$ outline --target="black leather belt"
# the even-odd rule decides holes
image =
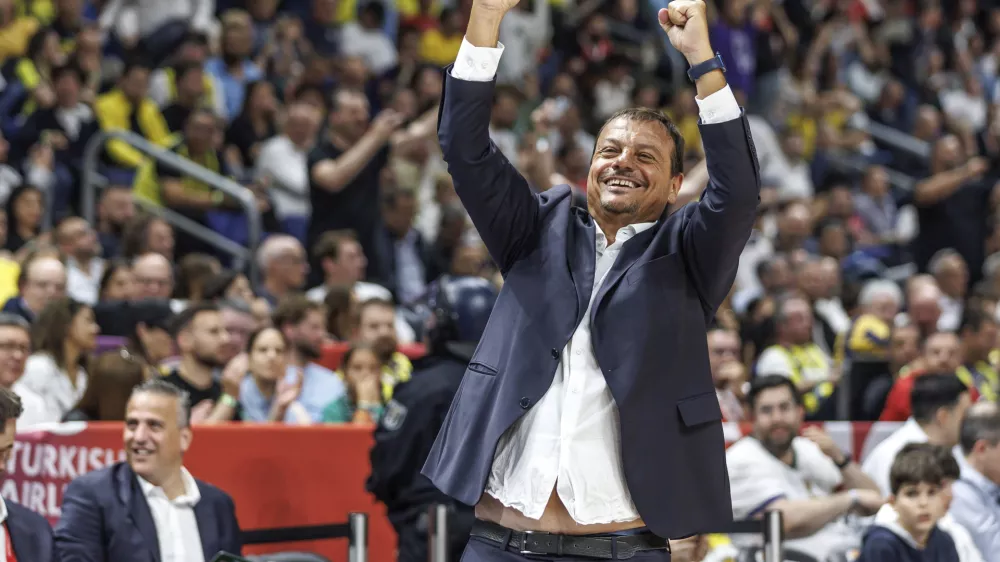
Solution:
[[[585,535],[566,535],[529,531],[515,531],[491,522],[477,520],[472,527],[471,536],[483,539],[498,547],[524,555],[583,557],[599,559],[624,560],[632,558],[637,552],[657,550],[670,551],[669,541],[648,532],[635,535],[617,535],[607,534]]]

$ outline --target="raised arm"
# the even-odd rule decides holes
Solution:
[[[516,4],[517,0],[474,0],[465,39],[454,64],[447,69],[438,125],[439,141],[457,192],[491,255],[502,272],[506,272],[530,247],[535,236],[539,206],[526,181],[490,140],[489,130],[496,72],[504,46],[498,42],[500,23],[506,12]]]
[[[726,81],[724,73],[721,69],[705,69],[701,65],[716,58],[709,40],[705,2],[699,0],[675,0],[659,12],[659,21],[673,45],[685,56],[694,74],[701,123],[700,127],[708,173],[708,185],[698,204],[689,210],[685,227],[683,247],[689,274],[693,277],[705,307],[712,312],[722,303],[735,278],[739,258],[749,237],[755,220],[760,188],[759,166],[748,123]]]

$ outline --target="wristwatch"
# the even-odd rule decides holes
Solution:
[[[839,463],[835,463],[838,469],[842,470],[853,461],[852,456],[848,453],[843,453],[843,460]]]
[[[851,489],[847,491],[848,495],[851,500],[851,504],[850,509],[852,511],[856,509],[860,504],[859,492],[855,489]]]
[[[687,72],[689,79],[694,82],[706,74],[717,69],[722,71],[724,74],[726,71],[726,67],[720,54],[716,53],[715,57],[692,66]]]

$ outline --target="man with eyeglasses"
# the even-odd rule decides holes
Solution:
[[[19,296],[9,299],[3,307],[2,312],[13,314],[21,317],[30,323],[34,321],[46,304],[54,300],[64,297],[66,293],[67,275],[66,267],[61,260],[50,254],[44,254],[28,259],[22,266],[18,281]]]
[[[27,359],[31,352],[30,325],[22,317],[6,313],[0,313],[0,387],[11,391],[24,372]],[[58,422],[58,419],[45,419],[46,408],[43,399],[30,389],[17,385],[17,393],[21,399],[22,410],[20,415],[17,419],[22,428],[46,422]]]

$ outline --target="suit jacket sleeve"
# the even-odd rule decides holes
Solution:
[[[61,509],[61,517],[55,528],[55,558],[61,562],[106,562],[106,557],[102,540],[104,533],[102,518],[97,500],[87,489],[78,482],[71,482],[66,488]]]
[[[698,288],[704,306],[713,313],[726,297],[735,279],[740,256],[750,235],[755,220],[760,188],[759,167],[749,125],[744,115],[737,119],[713,124],[701,124],[700,129],[705,151],[709,176],[709,184],[690,216],[684,231],[684,254],[689,272]]]
[[[242,555],[242,533],[236,515],[234,502],[228,494],[223,495],[224,501],[225,517],[228,522],[224,545],[227,551],[233,554]]]
[[[443,154],[458,194],[493,259],[505,274],[528,249],[535,239],[539,212],[539,203],[524,179],[490,139],[489,128],[495,82],[465,81],[452,76],[452,65],[446,69],[438,128],[438,134]]]

